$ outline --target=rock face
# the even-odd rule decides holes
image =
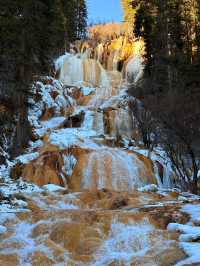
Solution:
[[[26,180],[34,183],[41,186],[46,184],[50,184],[51,183],[64,186],[66,183],[66,181],[63,181],[61,177],[63,164],[62,154],[58,152],[45,152],[34,162],[27,164],[23,171],[22,175]]]

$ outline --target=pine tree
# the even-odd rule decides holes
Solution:
[[[86,34],[87,22],[87,9],[86,5],[85,0],[76,0],[77,4],[76,3],[76,8],[77,18],[76,16],[77,22],[77,39],[81,39],[85,38]]]
[[[160,0],[141,0],[135,16],[135,34],[144,38],[146,54],[145,53],[146,65],[142,82],[137,86],[132,88],[132,93],[143,101],[146,110],[150,112],[157,122],[157,126],[162,133],[160,135],[160,143],[166,151],[170,159],[180,181],[185,188],[197,193],[197,175],[200,164],[198,147],[200,137],[199,133],[200,113],[200,92],[199,94],[200,82],[199,51],[199,27],[200,23],[199,10],[199,4],[197,0],[168,0],[164,1]]]
[[[135,21],[135,17],[137,10],[139,6],[140,0],[121,0],[121,5],[124,12],[124,16],[123,20],[127,28],[127,31],[128,35],[132,35],[132,29]]]
[[[65,44],[66,50],[69,46],[69,43],[75,41],[77,36],[77,16],[76,9],[77,5],[76,0],[71,0],[67,1],[65,0],[61,0],[63,12],[62,14],[64,18],[65,38]]]
[[[198,62],[200,62],[200,3],[198,0],[196,6],[197,12],[197,16],[196,31],[196,38],[197,50],[197,54]]]
[[[10,111],[5,114],[0,114],[1,125],[0,126],[0,149],[4,141],[1,136],[6,135],[8,139],[12,139],[10,146],[10,150],[13,156],[17,155],[25,146],[29,138],[30,130],[27,114],[28,110],[28,97],[31,92],[30,87],[34,75],[49,74],[50,70],[50,66],[54,58],[63,53],[66,49],[70,42],[75,41],[77,37],[83,37],[86,29],[86,12],[85,1],[67,0],[8,0],[6,1],[0,0],[1,9],[0,10],[0,34],[1,38],[0,47],[0,102],[8,106]],[[77,10],[79,10],[79,16],[77,16]]]
[[[137,3],[139,1],[135,0],[136,1],[128,0],[121,0],[121,4],[124,11],[124,21],[128,23],[131,23],[132,25],[133,21],[135,12],[135,7],[136,9]]]

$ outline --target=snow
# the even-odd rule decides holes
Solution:
[[[34,160],[38,158],[39,157],[39,153],[37,152],[33,152],[35,153],[30,153],[19,156],[14,160],[17,162],[21,162],[19,163],[25,164],[29,163],[29,162]]]
[[[39,94],[40,94],[42,98],[42,102],[45,103],[46,107],[51,108],[52,106],[53,108],[55,104],[53,99],[48,91],[46,86],[41,82],[37,82],[36,84],[37,88],[39,86],[40,89]]]
[[[28,210],[20,206],[17,206],[15,205],[11,202],[7,203],[1,203],[0,206],[0,213],[3,212],[15,212],[15,213],[28,211]]]
[[[33,127],[34,133],[40,137],[44,136],[48,129],[54,128],[58,126],[63,122],[64,118],[60,116],[63,110],[64,110],[68,107],[72,107],[75,103],[73,99],[68,95],[68,88],[64,89],[60,81],[56,80],[52,78],[51,84],[44,84],[41,82],[37,82],[33,87],[33,93],[34,97],[28,101],[31,103],[31,107],[29,108],[28,117],[30,123]],[[44,112],[48,111],[50,109],[53,117],[47,121],[43,122],[39,120]],[[52,93],[55,94],[56,91],[57,95],[55,99],[53,98]],[[41,97],[38,99],[38,95]],[[38,100],[34,100],[35,97]]]
[[[41,138],[44,137],[44,136],[47,132],[49,130],[44,127],[39,127],[41,128],[36,128],[34,131],[34,132],[37,136]]]
[[[0,204],[0,220],[4,218],[2,218],[2,213],[5,212],[10,212],[10,211],[14,212],[27,211],[27,202],[23,200],[15,198],[15,194],[25,193],[23,194],[41,193],[43,190],[37,186],[36,185],[27,183],[21,180],[14,181],[12,180],[8,177],[6,177],[5,183],[1,184],[0,191],[4,196],[6,200],[1,201]]]
[[[44,145],[42,144],[44,144],[42,140],[38,140],[34,142],[32,141],[29,142],[29,146],[30,146],[29,150],[31,151],[32,150],[40,147]]]
[[[63,201],[59,201],[58,203],[53,206],[53,209],[60,210],[79,210],[79,207],[73,204],[67,203]]]
[[[83,87],[82,86],[81,91],[83,94],[83,96],[88,96],[93,93],[94,93],[96,89],[91,87]]]
[[[49,192],[55,192],[63,190],[65,190],[65,188],[54,184],[46,184],[48,185],[44,185],[43,188]]]
[[[8,229],[4,226],[0,225],[0,235],[5,233],[7,230]]]
[[[18,199],[14,199],[13,202],[13,204],[23,208],[28,206],[28,203],[22,200]]]
[[[180,246],[186,253],[189,257],[184,260],[177,263],[176,266],[181,266],[192,265],[194,263],[200,263],[200,243],[192,243],[182,242],[181,241]]]
[[[82,128],[86,130],[92,130],[94,122],[94,113],[93,111],[85,110],[85,114],[83,123],[82,124]],[[95,135],[97,134],[96,132]]]
[[[64,165],[62,170],[69,176],[71,176],[73,172],[73,170],[77,162],[76,158],[72,155],[71,154],[67,155],[63,155],[63,157]]]
[[[10,162],[9,161],[9,166],[4,165],[0,165],[0,178],[4,178],[2,179],[7,180],[9,177],[9,171],[10,167],[14,164]]]
[[[105,109],[112,107],[113,108],[118,108],[120,106],[126,108],[128,105],[129,100],[130,102],[130,98],[125,90],[122,90],[119,95],[113,96],[108,98],[108,100],[103,100],[105,101],[101,104],[100,109],[104,110]]]
[[[200,204],[187,204],[182,207],[182,211],[187,213],[190,214],[191,218],[191,221],[194,222],[200,222]]]
[[[81,129],[73,128],[68,128],[66,129],[56,130],[49,135],[49,142],[54,145],[58,146],[61,150],[74,146],[91,147],[98,146],[93,143],[93,142],[89,140],[87,142],[87,139],[96,135],[96,132],[92,130]]]
[[[181,233],[179,237],[179,244],[180,248],[182,248],[188,256],[188,258],[177,263],[176,266],[191,265],[189,264],[196,263],[200,263],[200,243],[195,241],[199,241],[200,237],[200,226],[196,226],[195,227],[194,222],[199,222],[200,220],[200,204],[187,204],[182,207],[182,211],[188,213],[191,217],[191,219],[188,224],[184,225],[175,223],[172,223],[168,225],[168,230],[173,231],[177,231]]]
[[[66,118],[62,116],[60,117],[54,117],[46,121],[42,121],[41,124],[46,130],[48,129],[52,129],[57,127],[62,124],[65,120]]]
[[[200,235],[200,227],[187,225],[180,224],[174,223],[170,223],[167,228],[170,231],[178,231],[185,234],[189,235],[193,235],[195,234]]]
[[[13,220],[17,217],[16,216],[14,213],[8,213],[0,212],[0,224],[2,225],[8,221]]]
[[[63,85],[59,80],[55,79],[53,79],[53,85],[55,90],[56,87],[57,91],[58,92],[62,93],[63,89]]]
[[[154,184],[148,184],[150,185],[146,185],[140,188],[138,188],[138,191],[143,192],[157,192],[158,190],[158,186]]]
[[[66,108],[69,104],[69,103],[63,95],[58,95],[55,99],[56,106],[56,110],[59,114],[61,112],[61,108]]]

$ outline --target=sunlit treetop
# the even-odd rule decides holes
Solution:
[[[124,21],[129,23],[132,22],[133,22],[133,20],[135,12],[135,8],[137,5],[135,7],[135,5],[137,1],[129,0],[121,0],[121,4],[124,11]]]

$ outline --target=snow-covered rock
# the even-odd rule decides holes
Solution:
[[[73,99],[69,95],[67,88],[64,88],[61,82],[52,78],[51,78],[49,82],[45,83],[45,81],[41,81],[37,82],[33,85],[33,97],[29,99],[30,106],[28,116],[29,121],[33,128],[34,133],[40,137],[42,137],[46,133],[49,128],[57,127],[60,120],[56,117],[60,117],[68,111],[71,112],[73,111],[73,106],[75,103]],[[46,121],[42,121],[40,120],[43,116],[43,120],[48,120]],[[52,121],[48,121],[50,119],[55,119]],[[46,79],[48,82],[48,76]]]
[[[180,248],[182,248],[188,256],[188,258],[177,263],[176,266],[190,265],[194,263],[198,263],[200,264],[200,242],[196,242],[200,240],[200,226],[196,226],[194,223],[200,221],[200,204],[187,204],[182,207],[182,211],[188,213],[191,217],[191,219],[188,224],[184,225],[175,223],[170,223],[167,228],[170,231],[177,231],[181,233],[179,237],[179,244]]]
[[[146,185],[140,188],[138,188],[138,191],[143,192],[157,192],[158,190],[158,186],[154,184],[148,184],[150,185]]]
[[[0,225],[0,235],[6,233],[7,229],[5,226]]]
[[[91,148],[95,146],[96,148],[97,146],[97,145],[88,139],[91,137],[95,136],[96,134],[96,132],[92,130],[82,129],[72,128],[68,128],[66,129],[56,130],[49,135],[49,142],[54,145],[58,146],[61,150],[66,149],[73,146],[78,146]]]
[[[191,216],[191,222],[194,223],[192,222],[196,223],[194,222],[200,223],[200,204],[187,204],[182,207],[182,211],[186,212],[187,213]]]

